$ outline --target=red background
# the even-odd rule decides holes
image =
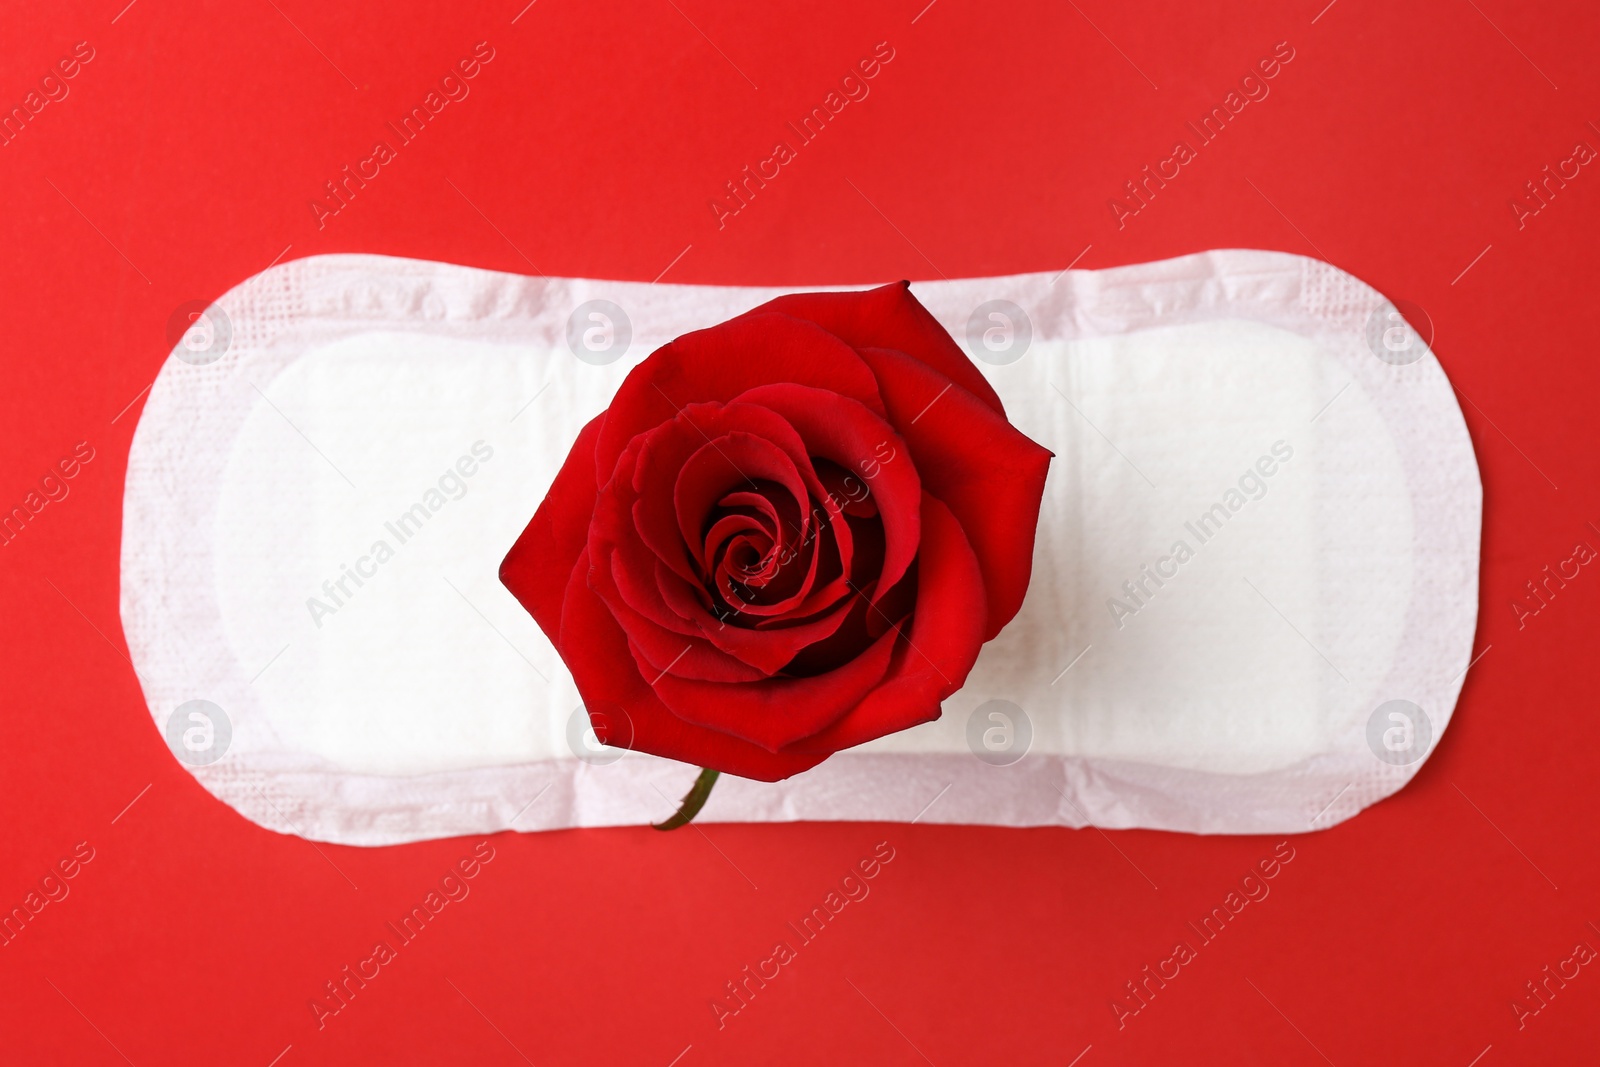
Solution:
[[[5,742],[0,748],[0,906],[10,909],[80,840],[97,856],[0,956],[0,1059],[7,1063],[642,1063],[1012,1063],[1537,1064],[1590,1062],[1600,1021],[1600,974],[1588,966],[1520,1029],[1511,1001],[1582,939],[1599,948],[1593,642],[1600,581],[1587,567],[1520,630],[1511,600],[1583,538],[1599,548],[1592,336],[1600,177],[1588,166],[1521,229],[1507,201],[1582,139],[1599,147],[1594,7],[1473,0],[1395,6],[1368,0],[1178,4],[1027,4],[831,2],[763,12],[724,0],[537,1],[333,5],[289,0],[212,4],[100,1],[11,7],[0,18],[0,103],[9,109],[80,39],[96,56],[0,155],[5,315],[0,320],[0,501],[8,510],[80,439],[98,455],[0,557]],[[1276,839],[902,825],[714,825],[664,836],[641,828],[495,836],[496,858],[437,922],[320,1031],[308,1003],[475,844],[470,838],[372,850],[313,845],[252,826],[206,794],[169,754],[146,713],[117,622],[122,474],[139,402],[169,349],[167,319],[182,302],[212,298],[279,258],[355,250],[572,276],[707,283],[859,283],[1061,269],[1088,247],[1078,266],[1096,269],[1231,245],[1317,254],[1430,314],[1439,357],[1462,393],[1485,484],[1480,650],[1451,729],[1408,789],[1337,828],[1300,837],[1272,888],[1120,1031],[1110,1002],[1275,846]],[[719,1032],[707,1004],[882,839],[897,851],[871,890]],[[497,50],[470,90],[321,230],[307,202],[481,40]],[[720,231],[707,201],[884,39],[897,51],[870,90]],[[1214,144],[1120,230],[1106,202],[1282,40],[1296,56]]]

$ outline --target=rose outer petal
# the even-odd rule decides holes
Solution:
[[[683,336],[657,350],[629,373],[612,400],[595,452],[597,481],[603,485],[630,439],[674,418],[685,405],[709,401],[727,401],[750,388],[782,380],[811,385],[852,397],[878,412],[884,410],[873,374],[850,346],[811,322],[780,315],[747,313],[737,319]]]
[[[816,734],[850,712],[885,677],[900,633],[892,629],[846,664],[831,672],[803,678],[772,678],[759,683],[724,685],[675,677],[669,673],[653,681],[652,688],[670,710],[689,722],[745,738],[775,753],[792,742]]]
[[[500,565],[499,580],[532,616],[559,651],[561,611],[568,579],[586,543],[596,495],[594,452],[606,414],[602,413],[583,427],[539,507]]]
[[[951,510],[927,493],[923,494],[922,551],[918,566],[919,595],[909,634],[897,642],[895,655],[883,682],[867,694],[861,703],[829,728],[783,748],[783,754],[830,754],[940,717],[941,701],[963,686],[983,644],[984,586],[977,559]]]
[[[584,577],[589,568],[585,549],[571,571],[560,612],[561,628],[556,640],[557,648],[582,649],[582,655],[564,656],[586,706],[600,707],[614,705],[626,712],[631,730],[630,749],[761,781],[779,781],[822,762],[830,753],[770,752],[750,742],[685,721],[667,709],[637,670],[622,630],[604,603],[590,590]]]
[[[919,360],[966,390],[1003,418],[1005,413],[1000,399],[978,369],[945,330],[909,290],[909,282],[901,281],[863,292],[804,293],[781,296],[748,312],[748,317],[774,311],[815,323],[858,350],[865,348],[886,348],[903,352]]]
[[[1019,610],[1029,584],[1040,501],[1052,453],[1022,434],[999,414],[923,362],[896,351],[868,348],[860,352],[877,376],[891,424],[900,427],[925,489],[945,504],[957,520],[978,559],[987,593],[988,615],[984,629],[985,640],[992,639]]]

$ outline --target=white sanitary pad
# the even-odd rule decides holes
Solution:
[[[1053,450],[1027,601],[936,721],[841,754],[781,784],[723,778],[701,821],[867,820],[1156,828],[1211,833],[1283,833],[1328,827],[1403,786],[1446,728],[1470,658],[1476,615],[1482,486],[1462,415],[1437,360],[1376,291],[1323,262],[1276,252],[1220,251],[1122,268],[915,284],[914,293],[976,359],[1022,431]],[[177,755],[210,791],[257,824],[319,840],[374,845],[461,834],[644,823],[671,813],[697,769],[595,745],[574,686],[550,642],[496,579],[499,562],[537,507],[582,424],[604,408],[627,371],[665,341],[744,311],[782,291],[522,277],[430,262],[355,255],[314,257],[273,268],[232,290],[196,321],[153,385],[131,448],[125,494],[121,605],[125,634],[152,716]]]

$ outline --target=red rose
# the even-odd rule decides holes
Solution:
[[[754,779],[775,781],[814,766],[836,751],[937,718],[941,701],[961,687],[980,650],[1018,612],[1028,585],[1037,517],[1050,453],[1012,427],[993,388],[901,282],[866,292],[792,294],[662,347],[627,375],[609,408],[584,428],[536,514],[500,566],[500,578],[554,642],[600,730],[608,707],[625,711],[626,725],[601,736],[614,744]]]

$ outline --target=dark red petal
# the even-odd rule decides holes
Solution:
[[[762,677],[778,672],[806,645],[834,633],[839,618],[826,612],[795,626],[758,630],[736,624],[712,611],[703,595],[704,576],[681,571],[700,550],[684,551],[679,514],[709,510],[722,492],[720,480],[702,477],[708,464],[721,479],[736,477],[740,463],[766,480],[780,482],[799,496],[823,492],[798,434],[773,410],[752,404],[705,405],[687,411],[693,423],[676,416],[668,423],[632,440],[619,458],[614,475],[601,491],[590,533],[589,553],[596,562],[594,586],[651,670],[716,681],[748,679],[751,667]],[[829,585],[826,599],[796,598],[808,614],[818,612],[840,594]],[[740,424],[761,428],[767,436],[721,431]],[[702,518],[687,527],[694,532]],[[804,467],[792,466],[796,455]],[[719,652],[733,662],[721,662]]]
[[[1019,611],[1029,584],[1038,513],[1051,453],[1021,433],[1002,417],[925,364],[896,351],[863,348],[861,354],[877,374],[891,423],[900,428],[926,490],[945,503],[959,522],[978,559],[987,591],[988,617],[984,628],[985,640],[992,638]]]
[[[796,616],[810,614],[837,599],[843,590],[826,587],[820,591],[813,589],[819,557],[812,544],[770,540],[763,535],[744,535],[733,541],[714,567],[716,587],[723,600],[736,609],[744,624],[786,623]],[[740,544],[747,544],[758,556],[761,566],[754,574],[731,559]],[[753,595],[741,597],[735,583],[753,591]]]
[[[702,549],[698,530],[690,535],[680,528],[679,513],[673,487],[693,455],[728,433],[741,431],[768,442],[789,458],[810,492],[820,491],[800,436],[775,412],[757,405],[698,404],[687,406],[671,420],[634,438],[616,462],[617,471],[628,470],[628,483],[606,486],[605,492],[638,499],[632,506],[635,524],[643,541],[687,581],[704,578],[694,567]],[[633,466],[626,466],[626,458],[629,453],[637,456]]]
[[[911,293],[908,282],[902,281],[866,291],[825,293],[804,293],[781,296],[750,311],[749,316],[773,311],[814,322],[858,350],[867,347],[895,349],[922,361],[969,392],[1002,417],[1005,409],[991,386],[951,336]]]
[[[748,685],[724,685],[677,678],[669,674],[654,682],[653,688],[666,706],[684,720],[749,740],[774,752],[797,740],[818,733],[855,708],[882,678],[889,666],[899,633],[887,632],[854,659],[831,672],[804,678],[774,678]]]
[[[769,440],[744,432],[731,432],[705,442],[680,466],[670,487],[680,535],[696,557],[701,556],[701,546],[706,535],[706,520],[726,496],[743,488],[759,492],[759,482],[771,483],[788,492],[798,523],[809,524],[809,483],[816,483],[815,477],[806,480],[790,455]],[[645,493],[661,492],[666,486],[646,488]]]
[[[661,599],[657,586],[664,576],[682,583],[653,552],[640,541],[627,505],[636,451],[632,446],[620,458],[615,475],[597,498],[588,534],[589,583],[648,660],[652,676],[669,667],[690,676],[726,682],[764,678],[769,672],[756,670],[722,652],[703,639],[698,626],[673,612]]]
[[[561,630],[555,642],[573,676],[581,697],[588,706],[617,705],[627,714],[632,735],[628,748],[761,781],[779,781],[821,763],[829,753],[773,753],[736,737],[686,722],[667,709],[639,673],[621,629],[604,604],[591,591],[582,577],[589,569],[586,551],[573,567],[560,612]]]
[[[923,494],[922,547],[918,565],[919,594],[908,637],[901,637],[884,683],[873,689],[857,707],[827,729],[784,748],[785,753],[823,754],[849,747],[940,717],[940,702],[961,687],[975,662],[983,642],[984,587],[977,560],[957,520],[948,508],[928,494]]]
[[[624,531],[617,539],[603,533],[597,522],[589,550],[600,564],[592,569],[593,587],[654,668],[687,677],[721,681],[747,680],[776,673],[807,644],[826,637],[839,627],[839,620],[828,614],[796,626],[770,630],[758,630],[737,626],[709,610],[697,594],[698,587],[684,581]]]
[[[734,625],[731,621],[720,620],[701,605],[698,599],[664,581],[659,590],[670,609],[695,623],[701,632],[716,648],[769,675],[778,672],[806,646],[829,636],[838,629],[847,611],[843,603],[814,619],[794,625],[757,629]]]
[[[710,401],[726,401],[754,386],[782,380],[811,385],[853,397],[877,412],[883,410],[873,376],[851,347],[813,323],[781,315],[746,315],[725,323],[685,335],[656,351],[628,374],[611,403],[595,454],[600,479],[606,477],[633,436],[674,418],[685,405]]]
[[[885,547],[881,574],[875,576],[885,592],[902,577],[915,558],[918,548],[921,483],[904,441],[887,422],[856,401],[812,388],[785,383],[754,388],[741,396],[740,400],[756,403],[779,413],[797,430],[811,456],[828,459],[846,469],[875,500],[884,531]]]
[[[722,651],[706,639],[694,621],[681,618],[664,605],[655,586],[647,582],[636,587],[627,587],[634,577],[614,561],[612,567],[594,567],[590,574],[590,586],[608,607],[629,638],[640,661],[640,668],[652,678],[669,671],[683,676],[720,682],[749,682],[766,678],[773,671],[756,668]],[[662,580],[680,581],[658,562],[658,575]]]
[[[705,535],[698,562],[703,573],[710,574],[715,570],[717,556],[720,546],[740,532],[751,538],[765,537],[776,543],[783,540],[784,523],[772,501],[762,494],[753,492],[728,494],[720,503],[725,513],[714,522]]]
[[[683,435],[678,452],[691,446],[686,435],[693,434],[705,449],[704,439],[685,424],[671,422],[633,440],[620,456],[613,475],[598,495],[587,549],[594,564],[590,581],[653,675],[669,670],[682,676],[723,682],[750,681],[779,671],[805,642],[833,632],[826,619],[813,622],[779,638],[764,638],[755,631],[734,626],[713,614],[699,597],[702,578],[693,571],[672,506],[674,470],[664,469],[647,477],[638,473],[653,452],[659,458],[671,451],[664,442],[676,432]],[[751,404],[720,409],[716,417],[755,419],[781,429],[804,460],[802,441],[775,412]],[[645,539],[646,511],[661,513],[655,526],[670,526]],[[634,499],[634,485],[645,485],[646,496]],[[780,459],[786,453],[764,441]],[[709,406],[699,412],[706,420],[712,417]],[[655,497],[655,507],[647,507],[646,497]]]
[[[594,451],[605,417],[603,413],[589,422],[581,431],[539,507],[500,565],[499,580],[533,617],[553,643],[559,633],[562,604],[568,579],[585,545],[596,502]]]

